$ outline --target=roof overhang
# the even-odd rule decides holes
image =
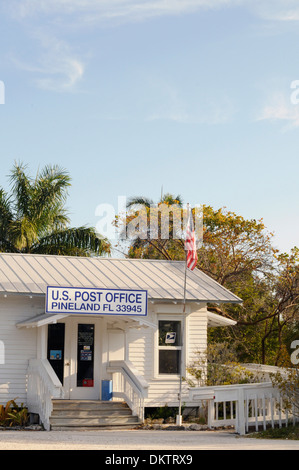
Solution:
[[[15,325],[19,328],[31,328],[40,327],[49,324],[57,323],[57,321],[62,319],[69,315],[64,314],[58,315],[60,314],[48,314],[44,313],[28,319],[18,323]]]
[[[208,326],[209,327],[214,327],[233,326],[237,324],[237,322],[233,320],[226,318],[217,314],[211,312],[207,312]]]
[[[16,325],[17,328],[37,328],[45,325],[58,323],[56,322],[68,316],[74,316],[76,315],[60,314],[48,314],[44,313],[28,319],[18,323]],[[156,325],[143,317],[133,316],[112,316],[105,316],[116,323],[122,323],[130,327],[147,327],[156,328]],[[104,318],[103,314],[96,317],[97,318]],[[89,317],[95,318],[94,315]],[[86,318],[86,315],[83,316]]]

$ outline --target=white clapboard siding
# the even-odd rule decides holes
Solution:
[[[154,356],[153,344],[154,340],[154,333],[151,327],[135,329],[130,329],[128,336],[128,356],[129,360],[133,363],[136,368],[144,377],[147,381],[153,376]]]
[[[178,406],[178,399],[180,388],[180,383],[179,378],[170,380],[168,379],[154,379],[149,382],[149,389],[148,396],[145,400],[145,406],[149,407],[152,406]],[[186,404],[188,400],[189,396],[187,388],[187,384],[183,383],[182,388],[182,399],[184,404]]]
[[[187,361],[186,359],[187,366],[191,364],[194,360],[198,358],[197,351],[205,352],[207,347],[207,311],[206,306],[200,309],[189,314],[187,318]]]
[[[145,406],[163,406],[166,404],[169,406],[178,406],[179,378],[155,376],[158,366],[155,362],[158,358],[158,354],[155,354],[154,344],[157,339],[154,328],[142,328],[138,329],[131,329],[128,333],[127,339],[128,347],[128,358],[149,383],[148,396],[145,400]],[[185,336],[186,356],[185,361],[187,367],[196,357],[197,350],[205,351],[207,346],[207,310],[205,305],[186,315],[186,325]],[[158,326],[159,317],[150,311],[148,320]],[[183,383],[183,401],[188,403],[188,387],[186,383]],[[173,319],[175,314],[168,313]],[[167,315],[165,310],[163,317]],[[184,377],[187,372],[183,371]],[[179,315],[179,308],[177,314]]]
[[[29,297],[9,295],[0,299],[0,340],[4,346],[4,364],[0,364],[0,404],[5,404],[11,399],[16,399],[18,404],[22,403],[26,404],[27,396],[27,371],[29,359],[36,357],[36,329],[17,329],[15,324],[43,311],[43,302],[38,299],[30,299]]]

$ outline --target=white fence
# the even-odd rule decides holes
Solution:
[[[207,405],[208,409],[208,427],[215,428],[225,426],[234,426],[237,433],[242,435],[251,430],[266,429],[267,426],[288,426],[290,420],[294,424],[299,420],[294,413],[283,412],[282,405],[282,399],[279,390],[275,389],[269,381],[264,383],[207,387],[203,387],[190,389],[190,399],[195,402],[200,402]]]

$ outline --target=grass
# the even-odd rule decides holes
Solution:
[[[271,428],[267,430],[254,433],[253,433],[247,436],[259,439],[276,439],[295,440],[299,440],[299,424],[294,425],[296,426],[292,426],[277,428]]]

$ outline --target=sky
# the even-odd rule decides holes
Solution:
[[[193,205],[208,204],[216,209],[224,207],[248,219],[263,219],[268,230],[275,233],[274,244],[279,250],[289,252],[292,247],[299,244],[299,192],[298,188],[299,124],[299,2],[294,0],[1,0],[0,5],[0,186],[9,191],[9,174],[15,162],[23,162],[32,176],[45,165],[56,164],[68,171],[72,179],[67,204],[72,226],[90,225],[99,227],[103,207],[113,207],[117,214],[119,197],[145,196],[157,202],[163,193],[180,194],[184,202]]]

